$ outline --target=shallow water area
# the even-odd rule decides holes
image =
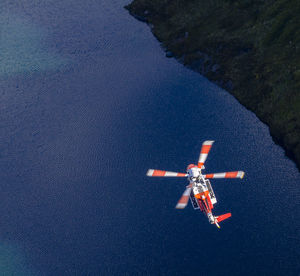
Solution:
[[[272,142],[267,127],[226,92],[199,75],[185,68],[174,60],[167,58],[147,26],[131,17],[123,7],[129,1],[50,1],[43,3],[26,0],[21,4],[4,1],[1,16],[2,27],[11,26],[10,32],[1,37],[0,49],[7,49],[0,57],[4,62],[0,65],[1,125],[0,171],[1,177],[0,208],[2,212],[0,223],[0,239],[6,246],[1,252],[11,263],[0,261],[0,267],[35,275],[93,274],[100,275],[189,275],[200,269],[207,275],[283,275],[298,275],[299,269],[299,190],[300,176],[293,162],[284,156],[283,150]],[[197,161],[202,142],[208,138],[216,141],[206,162],[206,172],[220,172],[240,169],[246,172],[244,180],[213,180],[212,184],[218,200],[214,213],[218,215],[231,211],[232,219],[222,222],[220,230],[210,225],[200,212],[193,211],[191,205],[181,212],[174,208],[186,185],[184,179],[155,179],[145,177],[146,169],[153,168],[184,172],[187,165]],[[13,251],[17,257],[14,261],[8,255]],[[11,45],[4,39],[10,37]]]

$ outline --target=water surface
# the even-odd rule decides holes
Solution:
[[[49,275],[75,274],[122,275],[190,275],[196,272],[200,275],[298,275],[300,271],[299,262],[299,190],[300,176],[293,162],[286,158],[282,149],[273,143],[266,126],[225,91],[171,59],[167,59],[146,25],[131,18],[123,7],[129,1],[49,1],[43,3],[27,0],[20,4],[3,1],[1,11],[0,69],[1,123],[0,173],[1,177],[0,208],[1,212],[0,229],[0,269],[7,273]],[[247,173],[243,180],[216,180],[212,182],[218,201],[215,210],[216,215],[231,211],[232,219],[221,223],[221,231],[208,224],[201,212],[195,212],[189,205],[183,212],[173,209],[187,184],[181,179],[152,179],[144,176],[148,168],[164,169],[184,172],[187,165],[197,161],[202,142],[208,138],[216,141],[206,162],[207,173],[241,169]]]

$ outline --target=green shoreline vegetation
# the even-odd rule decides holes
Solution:
[[[125,8],[136,18],[149,24],[153,33],[161,43],[167,52],[168,57],[174,57],[188,67],[204,75],[231,93],[247,108],[253,111],[259,119],[268,125],[273,139],[285,149],[287,155],[296,162],[300,169],[300,6],[300,0],[225,0],[221,1],[215,0],[135,0]]]

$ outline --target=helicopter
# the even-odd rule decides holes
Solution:
[[[217,202],[215,194],[213,190],[209,179],[232,178],[243,178],[245,173],[242,171],[238,171],[218,173],[203,174],[201,171],[205,169],[204,164],[206,160],[214,141],[208,140],[203,142],[199,158],[197,165],[193,164],[188,165],[185,173],[166,171],[153,169],[149,169],[146,174],[147,176],[152,177],[186,177],[189,182],[189,185],[187,185],[185,190],[178,202],[175,208],[178,209],[184,209],[187,205],[190,198],[190,200],[192,205],[195,210],[200,210],[207,216],[209,223],[214,224],[220,229],[219,222],[220,222],[231,217],[231,213],[227,213],[219,216],[215,216],[212,214],[212,210]]]

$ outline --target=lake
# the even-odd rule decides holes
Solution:
[[[300,275],[300,237],[300,175],[294,163],[286,157],[283,150],[273,142],[268,129],[254,114],[243,107],[228,93],[198,74],[185,68],[174,59],[168,59],[146,24],[136,21],[123,7],[129,2],[121,0],[55,1],[40,1],[27,0],[20,2],[2,1],[0,16],[1,29],[0,52],[1,137],[0,158],[1,187],[0,192],[0,271],[9,275],[152,275]],[[232,217],[220,224],[221,230],[209,224],[204,216],[189,205],[183,211],[174,208],[187,184],[185,179],[146,178],[148,168],[184,172],[188,164],[197,162],[203,140],[216,140],[205,164],[207,173],[240,170],[246,171],[244,179],[211,180],[218,202],[214,210],[215,216],[231,211]]]

